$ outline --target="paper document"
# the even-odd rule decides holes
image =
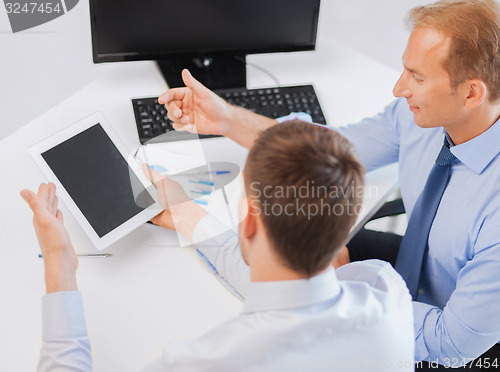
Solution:
[[[207,160],[199,140],[171,142],[141,145],[135,153],[135,160],[139,163],[146,163],[153,169],[162,175],[170,177],[180,183],[188,196],[221,222],[229,229],[237,231],[238,217],[238,202],[244,189],[242,180],[240,167],[234,163],[226,162],[211,162]],[[180,245],[185,246],[196,242],[190,242],[182,235],[178,234]]]

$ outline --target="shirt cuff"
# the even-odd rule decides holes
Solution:
[[[425,332],[425,325],[426,319],[433,310],[441,310],[434,306],[420,302],[414,301],[413,304],[414,321],[415,343],[415,361],[425,360],[429,359],[429,352],[425,340],[426,333],[430,331]],[[433,332],[435,328],[435,323],[434,321],[431,328]]]
[[[72,338],[87,337],[87,332],[84,315],[82,298],[80,292],[73,291],[69,292],[58,292],[45,295],[42,299],[42,335],[43,341]]]
[[[303,112],[293,112],[289,114],[289,115],[275,119],[277,121],[281,124],[282,123],[287,121],[296,120],[301,120],[306,122],[313,123],[312,117],[308,114]]]

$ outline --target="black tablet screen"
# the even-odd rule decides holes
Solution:
[[[100,238],[105,235],[146,208],[152,205],[154,201],[129,166],[100,124],[97,124],[43,153],[42,156]]]

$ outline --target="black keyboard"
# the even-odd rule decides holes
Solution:
[[[259,114],[275,119],[289,114],[293,112],[304,112],[310,114],[314,123],[321,124],[327,124],[312,84],[301,86],[279,87],[257,89],[249,89],[243,88],[218,90],[214,92],[231,104],[241,106]],[[167,112],[164,106],[159,104],[156,97],[132,100],[140,143],[174,141],[198,138],[198,136],[185,132],[178,132],[173,130],[172,123],[167,116]],[[199,135],[199,138],[219,137],[213,135]],[[157,137],[165,133],[170,135]]]

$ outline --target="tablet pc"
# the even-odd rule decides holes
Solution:
[[[29,149],[30,154],[47,179],[56,185],[59,198],[65,204],[96,247],[101,250],[112,244],[162,211],[161,206],[157,201],[154,187],[141,171],[140,167],[127,150],[101,113],[95,113]]]

